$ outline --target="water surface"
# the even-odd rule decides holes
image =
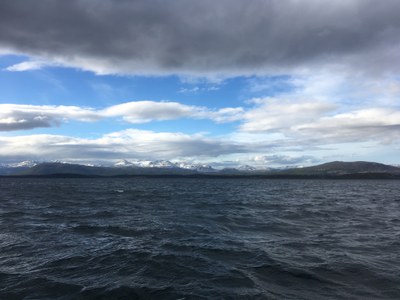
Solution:
[[[400,299],[400,181],[314,180],[203,179],[156,179],[144,178],[122,179],[22,179],[0,178],[0,299],[7,299],[150,299]]]

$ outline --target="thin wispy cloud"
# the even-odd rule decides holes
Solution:
[[[16,64],[12,65],[6,68],[7,71],[20,72],[25,71],[38,70],[44,68],[44,67],[55,66],[56,64],[47,61],[33,60],[29,60]]]

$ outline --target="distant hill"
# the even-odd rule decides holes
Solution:
[[[183,176],[206,177],[247,177],[278,178],[385,178],[400,178],[400,168],[393,166],[372,162],[357,161],[355,162],[345,162],[336,161],[309,167],[285,169],[284,170],[272,169],[257,170],[249,168],[242,169],[232,168],[228,168],[221,170],[216,170],[212,168],[193,168],[189,169],[185,164],[182,168],[176,164],[172,165],[163,163],[156,167],[154,163],[147,166],[139,166],[135,164],[117,164],[116,166],[100,167],[56,162],[48,163],[38,163],[30,167],[26,166],[22,167],[18,165],[14,167],[8,166],[0,168],[0,174],[4,176],[47,176],[54,177],[88,176],[92,177],[103,176],[107,177],[118,176]]]
[[[37,163],[33,161],[21,161],[21,162],[5,164],[1,164],[0,162],[0,175],[10,175],[22,172],[23,171],[27,170],[32,167],[36,165]]]
[[[88,166],[76,164],[60,163],[42,163],[34,166],[21,172],[15,173],[14,175],[35,176],[39,175],[70,174],[89,176],[124,176],[147,175],[184,175],[191,174],[194,172],[190,170],[175,168],[177,169],[157,168],[156,167],[150,168],[138,167],[134,166],[120,167],[104,167]]]
[[[400,173],[400,168],[392,166],[379,163],[362,161],[348,162],[335,161],[326,163],[319,165],[308,167],[290,169],[282,171],[281,173],[300,174],[308,175],[309,174],[316,174],[314,175],[323,174],[338,175],[343,174],[366,173]]]
[[[0,175],[13,175],[18,174],[27,170],[29,170],[29,167],[16,167],[4,166],[0,166]]]

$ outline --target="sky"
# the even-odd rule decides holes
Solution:
[[[390,164],[400,164],[400,20],[400,1],[352,0],[278,0],[139,0],[76,0],[64,1],[2,0],[0,4],[0,162],[6,163],[26,160],[89,163],[112,163],[122,159],[133,160],[165,160],[210,164],[216,167],[247,165],[258,167],[306,166],[335,160],[346,161],[366,160]]]

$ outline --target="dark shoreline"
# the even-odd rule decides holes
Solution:
[[[132,175],[99,175],[71,174],[66,173],[64,174],[55,174],[33,175],[0,175],[0,178],[44,178],[48,179],[55,178],[178,178],[183,179],[188,178],[203,179],[295,179],[318,180],[333,180],[331,179],[347,180],[351,179],[358,180],[400,180],[400,175],[383,173],[364,173],[352,174],[330,175],[302,175],[280,174],[260,175],[242,174],[238,175],[220,174],[191,174],[185,175],[175,174],[145,175],[147,174],[139,175],[140,174]]]

